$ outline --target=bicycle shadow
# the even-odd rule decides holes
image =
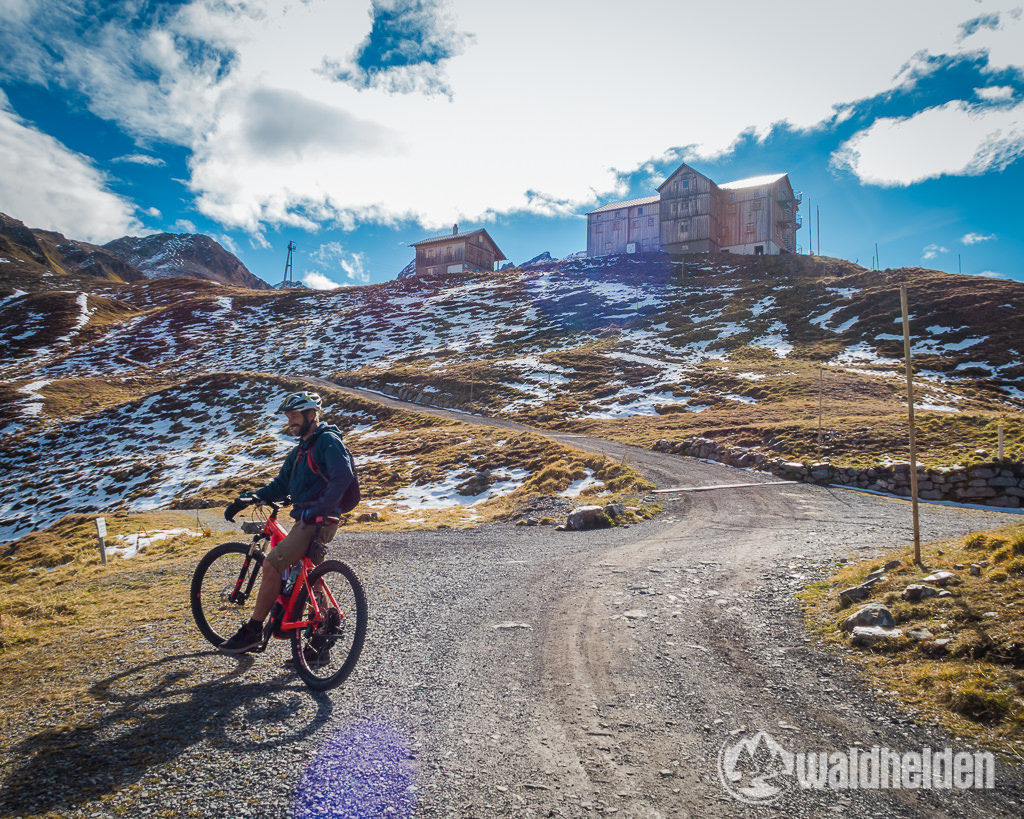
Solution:
[[[203,741],[227,752],[247,753],[300,741],[316,732],[330,719],[332,705],[328,696],[311,692],[289,672],[266,682],[239,682],[240,678],[253,664],[252,656],[240,657],[227,673],[211,673],[208,664],[195,662],[200,658],[225,656],[212,650],[170,656],[135,666],[97,682],[88,689],[100,712],[76,724],[51,727],[27,737],[10,750],[10,757],[21,760],[0,785],[0,813],[43,813],[64,809],[118,790],[142,778],[150,767],[166,763]]]

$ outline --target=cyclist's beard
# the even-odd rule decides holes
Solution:
[[[295,435],[301,439],[305,437],[313,427],[314,420],[310,418],[304,418],[303,423]]]

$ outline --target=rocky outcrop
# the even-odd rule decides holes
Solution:
[[[734,466],[766,471],[784,479],[826,485],[839,485],[866,489],[907,497],[911,494],[909,464],[903,463],[860,469],[837,467],[827,463],[807,463],[786,461],[743,449],[726,446],[710,439],[698,437],[678,442],[660,440],[654,445],[655,450],[722,462]],[[923,500],[946,500],[1008,508],[1024,507],[1024,462],[995,461],[964,468],[918,469],[918,497]]]
[[[138,269],[148,278],[165,278],[179,276],[187,276],[255,289],[269,289],[270,285],[253,275],[238,258],[208,236],[201,234],[179,234],[161,233],[143,237],[122,237],[103,246],[105,250]]]

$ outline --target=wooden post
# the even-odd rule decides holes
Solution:
[[[880,270],[880,261],[878,251],[878,246],[876,241],[875,246],[875,268]]]
[[[997,429],[997,456],[1000,461],[1004,458],[1004,423],[999,421]]]
[[[821,456],[822,434],[822,405],[823,383],[823,365],[819,364],[819,391],[818,414],[818,421],[817,442],[819,450],[819,460]]]
[[[816,206],[816,233],[817,255],[821,256],[820,245],[820,206]]]
[[[913,380],[906,284],[900,287],[902,320],[907,383],[910,473],[913,529],[914,541],[914,563],[921,566],[919,517],[918,506],[918,492],[914,406]]]
[[[101,564],[106,565],[107,559],[105,548],[105,538],[107,533],[106,529],[105,520],[102,516],[95,519],[98,536]]]

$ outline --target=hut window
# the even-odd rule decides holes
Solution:
[[[689,187],[689,180],[683,180],[682,185],[683,189],[688,189]]]

